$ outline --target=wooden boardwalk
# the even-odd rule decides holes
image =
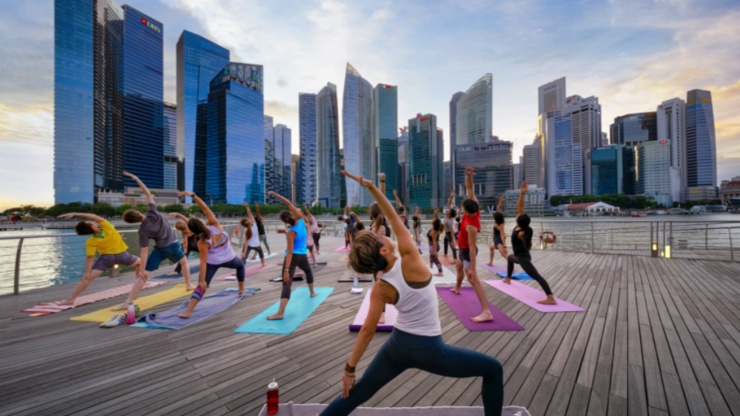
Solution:
[[[488,299],[527,329],[521,332],[468,332],[440,299],[443,336],[446,342],[494,355],[503,363],[505,374],[505,403],[528,407],[532,415],[740,415],[740,263],[546,251],[534,251],[533,260],[559,297],[588,309],[585,313],[540,313],[486,285]],[[0,415],[126,414],[169,415],[227,414],[256,415],[264,402],[266,385],[274,377],[280,384],[281,401],[305,403],[328,402],[340,393],[342,371],[357,335],[347,330],[363,297],[349,295],[350,284],[335,281],[347,272],[345,263],[336,260],[344,254],[330,251],[341,243],[338,238],[324,237],[322,260],[330,264],[317,275],[317,286],[331,286],[337,289],[293,334],[287,336],[235,334],[234,329],[279,299],[279,284],[266,281],[279,274],[275,269],[247,278],[247,286],[263,289],[217,316],[181,330],[169,331],[121,327],[102,330],[94,324],[72,321],[68,318],[121,302],[119,297],[47,317],[30,317],[17,311],[36,303],[66,297],[72,285],[51,287],[15,296],[0,297]],[[365,406],[481,405],[479,379],[451,379],[408,370],[374,396]],[[360,375],[389,334],[378,333],[358,366]],[[92,292],[131,282],[132,276],[96,281],[88,291]],[[213,289],[235,286],[235,282],[213,282]],[[273,235],[271,245],[282,251],[282,238]],[[157,309],[164,310],[183,301],[178,300]],[[487,252],[479,255],[479,261],[487,260]],[[493,277],[481,269],[483,278]],[[149,291],[166,290],[166,285]]]

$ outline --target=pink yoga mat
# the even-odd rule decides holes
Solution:
[[[359,331],[361,328],[366,318],[370,304],[370,295],[373,287],[367,289],[367,291],[359,310],[353,322],[349,326],[350,331]],[[385,316],[385,324],[378,324],[377,331],[391,331],[396,320],[398,311],[391,305],[386,305]]]
[[[349,246],[347,247],[342,246],[338,248],[332,251],[336,252],[347,252],[351,250],[351,248]]]
[[[46,303],[40,303],[33,307],[21,310],[23,312],[32,313],[32,316],[42,316],[56,313],[77,307],[129,293],[133,284],[129,284],[98,292],[92,293],[77,297],[73,305],[57,305],[61,301]],[[168,283],[165,281],[148,281],[144,287],[145,289]]]
[[[536,302],[545,299],[546,296],[542,290],[534,288],[522,283],[513,280],[508,284],[504,283],[503,280],[484,280],[487,284],[518,300],[527,305],[541,312],[581,312],[586,310],[576,305],[571,304],[556,297],[557,305],[543,305]]]
[[[488,306],[495,320],[488,322],[477,323],[470,320],[481,312],[480,305],[474,290],[472,287],[461,287],[459,295],[455,294],[447,287],[437,287],[436,289],[438,294],[447,304],[453,312],[468,330],[473,331],[521,331],[526,329],[489,302]]]
[[[493,266],[489,266],[487,263],[483,263],[478,265],[480,267],[494,274],[501,272],[506,273],[506,267],[503,266],[498,264],[494,264]]]
[[[271,263],[267,263],[263,268],[261,265],[252,266],[245,268],[245,277],[248,277],[263,271],[276,267],[276,265]],[[235,272],[228,274],[214,277],[213,280],[224,281],[237,281]]]

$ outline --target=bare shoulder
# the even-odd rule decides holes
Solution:
[[[385,281],[381,278],[378,283],[374,286],[373,290],[378,290],[379,294],[385,303],[390,304],[395,304],[399,301],[399,296],[398,292],[395,287]]]

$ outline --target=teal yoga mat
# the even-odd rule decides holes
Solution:
[[[311,299],[308,288],[300,287],[293,291],[285,312],[283,320],[268,321],[266,317],[277,312],[279,307],[280,302],[278,301],[256,316],[235,330],[236,333],[253,333],[286,335],[291,333],[297,329],[319,306],[329,295],[333,292],[334,288],[315,288],[316,296]]]

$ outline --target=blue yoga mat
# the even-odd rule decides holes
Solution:
[[[189,319],[183,319],[176,316],[187,308],[189,299],[177,307],[160,313],[150,313],[131,326],[143,328],[162,329],[179,329],[224,311],[245,296],[252,295],[261,289],[255,288],[249,288],[241,295],[238,294],[238,289],[230,288],[218,292],[212,295],[204,297],[198,304]]]
[[[512,274],[512,278],[518,280],[533,280],[531,276],[524,272],[518,272],[520,273],[516,273]],[[507,277],[506,273],[502,272],[498,272],[497,275],[500,277],[505,278]]]
[[[301,287],[294,290],[285,311],[283,320],[267,320],[267,316],[274,314],[278,311],[280,302],[277,302],[235,330],[238,333],[248,333],[277,334],[286,335],[291,333],[297,329],[318,307],[329,295],[333,292],[334,288],[315,288],[316,296],[311,299],[308,288]]]

